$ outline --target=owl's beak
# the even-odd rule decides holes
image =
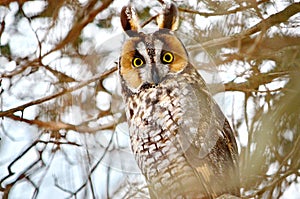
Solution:
[[[154,84],[159,84],[161,82],[161,78],[159,74],[158,70],[155,64],[153,64],[151,68],[151,70],[152,80]]]

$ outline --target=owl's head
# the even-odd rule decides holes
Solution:
[[[175,75],[183,71],[188,64],[188,55],[182,43],[172,32],[178,28],[178,11],[175,5],[171,3],[157,19],[159,29],[153,33],[147,34],[140,32],[140,28],[137,15],[134,9],[130,6],[124,7],[121,12],[121,20],[122,26],[129,38],[124,44],[123,46],[119,64],[119,72],[122,80],[126,87],[133,92],[137,92],[139,89],[144,88],[144,85],[158,85],[168,77]]]

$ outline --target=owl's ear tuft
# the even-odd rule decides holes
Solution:
[[[140,29],[139,20],[139,19],[136,12],[134,8],[130,6],[124,6],[121,11],[121,15],[120,18],[123,29],[129,36],[133,36],[137,34]]]
[[[179,23],[179,17],[178,10],[175,4],[171,3],[171,4],[165,6],[163,13],[159,15],[158,16],[156,20],[157,20],[157,23],[160,29],[168,29],[174,31],[178,29]]]

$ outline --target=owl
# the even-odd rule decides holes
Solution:
[[[188,53],[183,44],[174,34],[178,26],[178,10],[174,4],[166,5],[163,12],[158,18],[158,29],[151,33],[143,33],[139,25],[137,14],[133,7],[127,6],[122,9],[120,18],[122,26],[128,36],[122,47],[122,51],[119,61],[119,73],[126,114],[128,122],[131,145],[132,150],[138,165],[147,182],[151,198],[215,198],[223,194],[240,195],[238,159],[238,151],[234,135],[228,122],[219,107],[214,100],[205,82],[191,62]]]

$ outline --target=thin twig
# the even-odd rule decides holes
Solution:
[[[26,108],[35,105],[40,104],[47,101],[51,100],[57,97],[61,96],[65,94],[70,93],[83,87],[91,83],[102,79],[106,77],[117,70],[117,67],[114,67],[110,69],[101,74],[98,74],[87,80],[82,82],[75,86],[71,87],[67,89],[64,89],[61,91],[51,95],[35,100],[32,101],[14,108],[8,109],[10,110],[2,111],[0,113],[0,117],[4,117],[12,114],[18,111],[22,111]]]
[[[234,9],[221,12],[210,12],[212,13],[205,12],[201,12],[199,11],[186,8],[179,7],[178,9],[179,11],[193,14],[197,14],[205,17],[216,16],[224,15],[235,14],[235,13],[245,11],[246,9],[250,9],[253,8],[253,5],[251,4],[247,6],[242,6]],[[257,5],[270,1],[268,0],[264,0],[257,2]]]
[[[230,36],[219,38],[214,39],[203,43],[201,46],[203,48],[209,48],[218,46],[222,46],[238,40],[243,39],[249,36],[262,30],[267,30],[271,27],[275,25],[280,23],[285,22],[292,16],[300,12],[300,3],[293,3],[280,12],[276,13],[261,21],[252,27],[241,32]],[[198,45],[189,46],[188,50],[199,49],[199,45],[197,44]]]

